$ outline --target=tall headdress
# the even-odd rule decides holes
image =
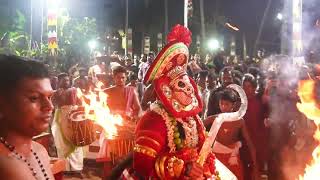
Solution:
[[[177,24],[171,31],[167,36],[167,40],[168,44],[161,50],[148,70],[144,79],[145,84],[153,83],[158,97],[164,106],[174,117],[185,117],[195,115],[199,113],[202,109],[201,99],[199,95],[197,87],[192,79],[188,77],[186,72],[189,56],[189,52],[188,48],[191,43],[191,32],[184,26]]]

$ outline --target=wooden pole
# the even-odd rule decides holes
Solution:
[[[184,26],[187,27],[188,27],[188,0],[184,0]]]
[[[126,40],[125,49],[125,56],[127,56],[128,46],[128,12],[129,6],[128,8],[129,4],[128,6],[128,0],[126,0],[125,6],[126,10],[125,19],[125,39],[126,37],[125,42]]]
[[[201,27],[201,41],[204,42],[206,35],[205,25],[204,10],[204,4],[203,0],[200,0],[200,11]]]
[[[167,36],[168,32],[168,0],[164,0],[164,6],[165,20],[164,28],[165,32],[165,36]]]

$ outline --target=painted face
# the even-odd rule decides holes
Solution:
[[[172,84],[171,82],[171,89],[173,89],[173,98],[175,99],[181,104],[185,106],[190,105],[192,102],[194,93],[194,89],[187,75],[183,75],[175,80]]]
[[[202,104],[197,87],[194,81],[187,76],[185,72],[179,75],[174,75],[176,71],[170,71],[173,72],[166,75],[167,76],[162,76],[154,81],[155,92],[156,92],[159,99],[170,113],[175,117],[185,117],[197,115],[202,109]],[[180,68],[178,67],[175,69],[177,70]]]

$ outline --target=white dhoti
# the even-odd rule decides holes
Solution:
[[[61,121],[67,121],[65,114],[68,114],[63,111],[68,111],[68,106],[64,106],[56,109],[54,119],[51,127],[53,136],[57,151],[58,157],[61,158],[65,159],[67,161],[66,168],[67,171],[81,171],[83,168],[83,158],[84,156],[82,147],[79,147],[75,146],[66,139],[63,134],[61,123]]]
[[[237,142],[233,144],[228,147],[216,141],[213,146],[213,151],[218,159],[236,176],[238,180],[242,180],[244,179],[243,172],[243,167],[241,162],[240,161],[239,148],[240,150],[241,145],[242,145],[240,141]]]
[[[213,147],[213,151],[214,153],[225,154],[230,154],[230,159],[229,157],[228,163],[231,165],[237,165],[239,164],[238,159],[239,153],[239,149],[240,149],[242,145],[240,141],[239,141],[232,145],[234,147],[232,148],[228,147],[222,144],[217,141],[216,140]]]

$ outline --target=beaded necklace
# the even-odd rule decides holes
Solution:
[[[19,160],[23,162],[27,165],[33,176],[37,179],[37,174],[36,170],[32,167],[30,161],[23,156],[15,150],[15,147],[7,142],[3,137],[0,137],[0,141],[12,154],[13,152],[14,157]],[[45,180],[49,180],[48,174],[47,174],[45,169],[39,157],[36,152],[33,151],[31,147],[31,151],[37,162],[41,170],[41,171],[45,178]]]
[[[185,147],[196,147],[199,141],[198,131],[196,121],[191,117],[189,117],[187,122],[186,122],[179,118],[175,118],[170,116],[161,105],[157,103],[153,103],[151,106],[151,110],[152,110],[163,117],[162,118],[165,120],[165,124],[167,128],[168,143],[169,149],[170,147],[170,152],[174,152],[177,150],[183,149]],[[179,125],[177,124],[181,124],[184,132],[179,132]],[[184,133],[185,139],[182,138],[181,133]]]

